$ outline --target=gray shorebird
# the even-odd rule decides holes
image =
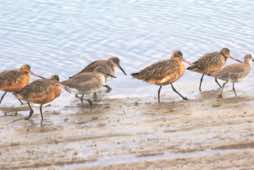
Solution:
[[[115,75],[118,67],[125,75],[127,75],[123,68],[121,67],[120,63],[120,59],[117,57],[116,57],[113,56],[106,60],[97,60],[93,62],[88,65],[78,73],[70,77],[71,78],[76,76],[82,73],[87,72],[94,72],[97,67],[101,67],[100,69],[107,73],[111,75]],[[112,76],[106,76],[106,78],[110,77]]]
[[[223,85],[222,84],[221,92],[219,96],[220,97],[222,97],[224,88],[228,82],[232,82],[232,88],[234,92],[235,96],[237,96],[237,94],[235,88],[235,83],[236,83],[245,78],[249,73],[250,72],[253,60],[252,56],[249,54],[248,54],[244,57],[244,61],[243,63],[233,64],[226,66],[216,75],[217,78],[221,80],[225,81]]]
[[[154,84],[159,86],[158,93],[158,103],[160,103],[160,94],[162,86],[165,86],[170,84],[174,92],[178,94],[183,100],[187,100],[187,98],[177,91],[173,85],[173,83],[177,80],[184,74],[185,68],[183,61],[184,62],[190,63],[183,58],[183,55],[181,51],[174,51],[170,59],[166,60],[160,61],[149,66],[148,66],[139,72],[137,73],[133,73],[132,76],[137,79],[142,80],[151,84]]]
[[[228,48],[224,48],[217,52],[208,53],[204,55],[196,61],[190,66],[186,69],[196,72],[201,73],[202,75],[200,80],[199,89],[200,93],[202,90],[202,85],[203,79],[205,75],[212,76],[214,77],[222,68],[225,64],[228,58],[230,58],[236,61],[240,62],[239,60],[232,57],[231,58],[230,51]],[[221,86],[216,78],[215,77],[215,81],[220,88]]]
[[[104,68],[99,66],[92,72],[84,72],[77,75],[62,82],[60,83],[65,86],[65,88],[68,92],[72,92],[74,89],[77,97],[80,99],[81,103],[83,103],[84,99],[84,97],[95,93],[99,91],[100,89],[104,87],[107,88],[107,92],[111,92],[111,88],[107,85],[106,84],[106,77],[109,76],[113,78],[115,78],[115,76],[104,72]],[[89,104],[91,108],[92,106],[92,100],[88,99],[85,99]],[[77,95],[81,95],[80,97]]]
[[[7,93],[14,93],[18,92],[29,84],[30,78],[30,73],[38,77],[41,77],[35,74],[31,71],[31,67],[29,65],[25,64],[18,69],[4,71],[0,72],[0,90],[4,91],[4,92],[0,100],[0,104],[2,101]],[[17,99],[19,100],[21,104],[23,104],[21,100]]]
[[[43,105],[52,101],[58,97],[61,93],[61,91],[63,87],[59,82],[59,78],[56,74],[49,79],[41,79],[34,81],[30,84],[28,85],[20,91],[16,93],[15,92],[16,97],[20,99],[21,100],[27,101],[30,111],[28,116],[25,119],[27,120],[31,118],[34,112],[32,108],[30,103],[40,104],[40,107],[41,121],[43,121],[43,116],[42,109]]]

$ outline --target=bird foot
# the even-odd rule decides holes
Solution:
[[[183,97],[183,100],[187,100],[185,101],[190,100],[186,97]]]

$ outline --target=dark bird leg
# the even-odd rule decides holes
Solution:
[[[18,99],[15,93],[13,93],[13,94],[20,103],[21,105],[25,104],[21,101],[23,100],[20,100],[19,97]]]
[[[93,99],[94,101],[98,101],[98,96],[96,92],[94,93],[93,94]]]
[[[222,86],[221,91],[221,92],[218,97],[221,98],[223,97],[223,91],[225,87],[228,82],[227,80]]]
[[[203,79],[205,75],[206,74],[202,74],[200,81],[199,88],[200,93],[202,90],[202,85]]]
[[[87,99],[88,104],[89,102],[90,109],[92,109],[93,103],[90,99]]]
[[[0,105],[2,101],[3,100],[7,93],[8,92],[4,92],[0,100]]]
[[[187,99],[189,98],[185,97],[176,90],[172,83],[171,82],[171,86],[174,92],[178,94],[183,100],[189,100]]]
[[[19,98],[18,100],[22,106],[24,104]]]
[[[82,96],[80,98],[81,103],[83,104],[84,102],[83,103],[84,99],[84,94],[82,94]]]
[[[41,104],[40,107],[41,120],[42,122],[44,120],[42,110],[43,104]]]
[[[234,92],[235,96],[237,96],[237,94],[235,88],[235,83],[233,81],[232,85],[233,87],[232,88]]]
[[[218,81],[217,77],[215,77],[215,81],[220,88],[222,88],[222,87]]]
[[[106,85],[104,85],[105,89],[106,87],[107,89],[106,93],[108,93],[112,91],[112,88],[110,86]]]
[[[160,86],[158,90],[158,103],[160,103],[160,91],[161,93],[162,86]]]
[[[25,120],[29,120],[32,116],[34,111],[33,110],[29,102],[27,103],[30,110],[29,114],[26,118],[25,116]]]

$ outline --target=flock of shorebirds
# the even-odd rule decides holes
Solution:
[[[54,75],[49,78],[45,78],[36,74],[31,71],[31,67],[27,64],[18,69],[4,71],[0,72],[0,90],[5,91],[0,100],[0,104],[8,92],[14,94],[14,95],[22,105],[25,100],[30,110],[29,115],[25,118],[26,120],[30,119],[34,112],[31,103],[40,104],[40,108],[41,120],[43,120],[43,113],[42,109],[43,105],[48,103],[59,97],[63,88],[68,92],[75,93],[75,97],[79,98],[81,102],[87,101],[91,107],[93,103],[97,98],[97,93],[102,89],[106,89],[106,93],[111,91],[111,87],[106,84],[110,78],[116,78],[115,74],[118,68],[126,75],[128,75],[121,66],[120,63],[120,59],[116,57],[112,57],[104,60],[97,60],[91,63],[78,73],[70,77],[64,81],[60,81],[58,76]],[[222,97],[223,90],[227,83],[232,82],[232,86],[235,96],[237,96],[235,88],[235,84],[248,75],[251,69],[252,62],[253,60],[250,54],[245,55],[244,60],[242,61],[232,57],[228,48],[224,48],[219,51],[205,54],[196,61],[192,63],[184,59],[181,51],[174,51],[169,59],[160,61],[146,67],[139,72],[131,74],[134,78],[159,86],[158,93],[158,104],[160,101],[160,94],[162,86],[171,85],[173,91],[177,94],[184,100],[189,100],[178,91],[177,91],[173,84],[176,81],[183,76],[185,70],[185,66],[184,62],[190,65],[187,69],[202,74],[199,86],[199,91],[202,91],[202,83],[205,75],[214,77],[217,84],[221,89],[220,93],[218,97]],[[226,62],[229,58],[239,62],[234,64],[224,66]],[[39,77],[39,79],[29,83],[30,79],[30,74]],[[224,81],[225,82],[221,85],[218,80]],[[89,95],[93,97],[88,98]]]

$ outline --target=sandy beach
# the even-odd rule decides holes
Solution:
[[[178,101],[174,98],[168,98],[164,96],[161,104],[156,104],[156,98],[107,98],[95,105],[91,112],[87,105],[82,106],[74,99],[64,106],[60,106],[61,103],[54,103],[50,106],[45,108],[45,121],[41,127],[40,122],[40,116],[37,108],[36,113],[30,121],[21,120],[14,122],[27,114],[25,106],[14,108],[1,107],[0,128],[0,170],[27,169],[37,169],[41,170],[50,169],[103,170],[167,169],[174,170],[212,170],[216,169],[231,170],[249,170],[254,169],[254,113],[253,109],[254,97],[249,96],[233,97],[228,96],[224,99],[216,98],[218,91],[210,91],[203,93],[188,101]],[[10,116],[15,110],[19,111],[17,116]],[[9,116],[4,116],[5,112]]]

